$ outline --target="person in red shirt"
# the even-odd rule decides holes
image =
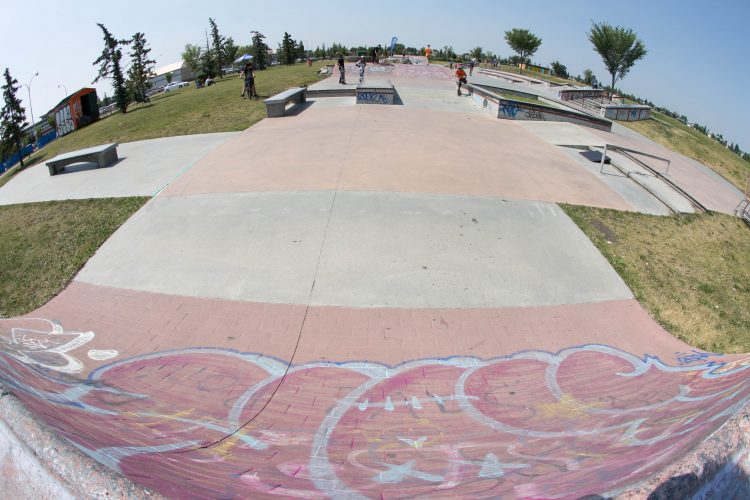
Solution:
[[[428,66],[429,64],[430,58],[432,54],[433,51],[432,50],[430,44],[428,44],[425,50],[425,54],[427,61]]]
[[[463,69],[461,65],[459,65],[455,73],[457,81],[458,88],[457,95],[462,96],[461,89],[462,84],[467,84],[467,78],[466,73]]]

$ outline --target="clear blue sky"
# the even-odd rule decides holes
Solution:
[[[385,43],[395,34],[406,46],[451,46],[460,53],[479,45],[501,56],[512,55],[504,40],[504,31],[516,27],[529,29],[544,40],[533,60],[544,65],[558,59],[575,75],[590,67],[601,81],[609,81],[598,54],[594,53],[585,35],[592,21],[604,21],[636,30],[650,52],[618,86],[622,89],[679,112],[750,151],[750,107],[745,93],[750,81],[750,38],[747,27],[750,16],[750,0],[721,0],[714,2],[687,0],[635,0],[615,2],[606,0],[528,0],[518,1],[482,0],[466,3],[440,0],[378,1],[371,4],[353,1],[321,0],[317,2],[297,0],[256,1],[189,0],[163,1],[123,0],[121,10],[114,1],[88,0],[42,0],[31,2],[5,1],[0,19],[0,71],[7,67],[20,83],[28,83],[34,72],[40,72],[31,85],[32,105],[37,118],[64,97],[63,84],[70,93],[91,83],[97,72],[92,63],[102,51],[102,35],[96,23],[101,22],[118,38],[128,38],[137,31],[144,32],[159,66],[179,61],[185,43],[204,43],[209,16],[215,19],[223,36],[232,36],[237,44],[249,44],[251,29],[264,33],[270,46],[275,47],[286,30],[309,49],[323,43],[339,42],[348,46]],[[113,93],[109,83],[96,85],[100,95]],[[24,86],[21,93],[28,114],[28,93]]]

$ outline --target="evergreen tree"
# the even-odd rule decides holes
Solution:
[[[295,41],[291,37],[289,33],[285,32],[283,39],[279,47],[280,51],[280,63],[288,65],[293,65],[295,60]]]
[[[569,73],[568,75],[567,67],[558,61],[552,61],[551,65],[554,75],[563,78],[569,78]]]
[[[253,36],[252,39],[252,45],[253,65],[256,70],[264,70],[268,65],[268,52],[269,48],[264,41],[265,37],[263,34],[257,31],[252,31]]]
[[[4,151],[10,151],[14,145],[19,156],[21,168],[24,167],[21,151],[23,136],[23,129],[29,124],[26,122],[25,111],[21,104],[21,100],[16,95],[20,87],[16,79],[12,78],[7,67],[4,74],[5,83],[1,86],[4,106],[0,112],[0,123],[2,143]]]
[[[226,64],[227,58],[225,54],[225,38],[219,34],[218,28],[213,18],[209,18],[209,22],[211,27],[211,32],[213,56],[217,67],[219,76],[223,79],[223,73],[221,70]]]
[[[119,109],[122,113],[126,113],[128,102],[127,92],[124,78],[120,64],[122,56],[120,46],[129,44],[130,40],[117,40],[112,36],[103,24],[97,23],[103,32],[105,45],[102,53],[93,65],[100,64],[98,77],[91,83],[95,83],[104,77],[112,80],[115,93],[115,100]]]
[[[206,30],[206,44],[202,54],[200,67],[199,78],[203,78],[207,77],[212,78],[217,75],[217,59],[209,43],[208,33]]]
[[[149,59],[149,55],[150,49],[143,33],[138,32],[133,37],[131,41],[132,45],[132,49],[130,53],[131,63],[128,73],[129,80],[132,91],[132,96],[136,102],[150,102],[147,93],[151,86],[149,79],[149,75],[153,73],[154,60]]]
[[[307,52],[302,41],[300,41],[296,46],[295,50],[296,54],[296,58],[298,58],[304,60],[307,58]]]
[[[230,65],[234,63],[234,62],[241,53],[239,51],[240,47],[236,46],[232,37],[228,37],[224,44],[224,54],[227,60],[227,64]]]

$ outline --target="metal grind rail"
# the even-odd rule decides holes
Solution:
[[[605,144],[600,164],[600,173],[603,172],[607,151],[618,152],[630,160],[647,170],[655,176],[663,181],[669,186],[689,201],[694,207],[706,213],[708,209],[692,196],[668,178],[671,160],[635,150],[611,144]],[[633,155],[638,155],[662,161],[667,163],[666,171],[663,174],[650,166],[646,163]],[[589,146],[592,148],[600,147],[602,146]]]

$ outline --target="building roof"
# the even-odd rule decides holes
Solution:
[[[153,71],[152,77],[157,76],[163,75],[181,69],[183,65],[183,61],[179,61],[174,63],[163,66]]]

